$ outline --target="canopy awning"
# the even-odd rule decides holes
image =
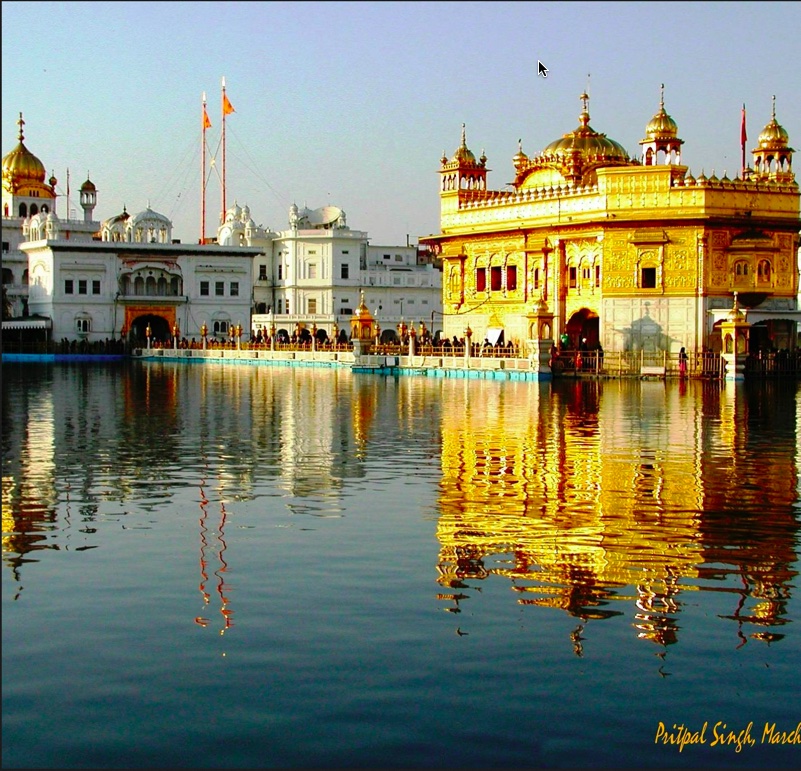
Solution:
[[[2,330],[29,330],[52,329],[52,320],[48,318],[40,319],[15,319],[2,321]]]
[[[744,316],[746,321],[752,325],[765,321],[772,320],[785,320],[797,323],[801,323],[801,310],[769,310],[751,309],[740,307],[739,309]],[[713,325],[728,318],[731,308],[725,309],[712,309],[708,311],[713,320]]]
[[[490,343],[492,345],[496,345],[502,336],[504,331],[503,327],[489,327],[486,331],[486,338]]]

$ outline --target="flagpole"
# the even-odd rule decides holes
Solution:
[[[206,131],[208,123],[206,109],[206,94],[204,91],[202,97],[202,163],[201,186],[201,225],[200,244],[205,244],[206,195]]]
[[[224,220],[226,211],[226,131],[225,86],[225,78],[223,75],[222,80],[222,210],[220,219],[221,225]]]
[[[741,152],[742,156],[741,161],[741,174],[743,179],[745,179],[746,173],[746,144],[747,140],[746,127],[746,118],[745,103],[743,103],[741,122]]]

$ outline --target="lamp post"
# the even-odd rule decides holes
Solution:
[[[147,342],[147,349],[150,350],[151,345],[151,341],[152,331],[150,323],[148,323],[145,331]]]
[[[339,340],[339,329],[338,325],[335,321],[332,327],[332,332],[333,342],[335,349],[338,344]]]
[[[270,346],[271,350],[275,351],[275,340],[276,328],[274,322],[271,322],[270,331]]]
[[[202,346],[203,350],[207,350],[207,342],[208,328],[205,322],[201,325],[200,332],[202,339]]]
[[[178,338],[180,333],[180,329],[177,320],[173,326],[172,330],[173,338],[173,346],[174,350],[177,350],[177,346]]]
[[[409,330],[409,336],[408,340],[409,344],[409,356],[413,357],[415,354],[416,332],[414,326],[412,325]]]
[[[237,341],[237,350],[241,350],[241,344],[242,326],[243,325],[239,324],[235,326],[235,330]]]
[[[317,335],[317,326],[314,322],[311,329],[312,341],[312,352],[316,351]]]
[[[471,353],[471,340],[473,332],[469,325],[468,325],[464,331],[465,341],[465,349],[464,353],[466,361],[470,359]]]

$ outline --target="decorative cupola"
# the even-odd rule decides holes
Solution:
[[[792,157],[794,150],[789,145],[789,137],[787,131],[776,121],[775,98],[774,94],[771,120],[764,128],[759,136],[757,148],[752,151],[754,171],[751,179],[760,181],[771,180],[782,182],[791,182],[795,179],[792,170]]]
[[[454,193],[465,190],[486,190],[486,157],[483,153],[478,161],[466,145],[466,135],[465,126],[463,122],[462,127],[461,143],[450,160],[443,154],[440,171],[441,177],[441,194]]]
[[[678,128],[676,122],[666,112],[664,106],[664,84],[661,84],[660,109],[653,117],[646,127],[646,137],[638,143],[643,147],[643,165],[649,166],[656,165],[681,165],[681,146],[684,141],[678,138]]]
[[[84,222],[92,222],[93,211],[96,205],[97,200],[97,191],[96,187],[89,177],[89,172],[87,172],[87,178],[80,188],[80,204],[84,212]]]
[[[513,158],[513,164],[517,175],[520,171],[525,167],[529,160],[527,155],[523,152],[522,145],[522,139],[518,139],[518,151]]]
[[[47,212],[55,207],[56,194],[55,189],[55,178],[51,177],[50,185],[46,180],[46,172],[43,164],[24,144],[23,127],[25,123],[21,112],[19,115],[18,145],[2,159],[2,196],[4,216],[25,218],[36,214],[40,211]]]

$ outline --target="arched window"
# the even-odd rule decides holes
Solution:
[[[771,275],[771,264],[769,260],[765,259],[759,261],[758,266],[757,275],[758,281],[770,281]]]
[[[740,277],[745,277],[749,274],[748,267],[748,262],[741,260],[735,263],[735,276]]]
[[[157,294],[156,289],[156,279],[152,276],[148,276],[145,283],[145,291],[146,295],[150,296],[154,296]]]
[[[27,216],[27,206],[24,202],[19,205],[19,215],[22,219],[23,218]]]
[[[144,295],[145,291],[144,278],[141,276],[136,276],[134,283],[134,295]]]
[[[32,204],[30,209],[30,213],[32,217],[38,213],[38,208],[36,204]]]

